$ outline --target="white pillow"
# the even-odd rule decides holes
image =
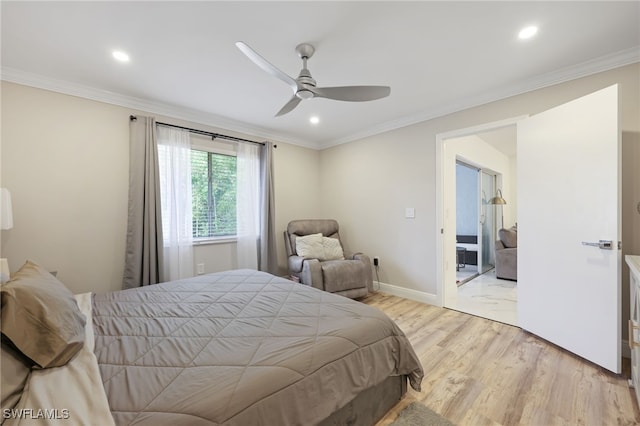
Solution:
[[[344,254],[339,240],[335,238],[323,237],[322,239],[324,251],[324,257],[320,260],[344,260]]]
[[[309,258],[313,258],[321,260],[324,258],[323,238],[321,233],[311,234],[302,237],[296,236],[296,249],[297,255],[302,257]]]

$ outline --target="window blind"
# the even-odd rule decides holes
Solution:
[[[192,177],[193,238],[206,238],[236,235],[236,157],[232,156],[194,149],[193,148],[191,154]]]

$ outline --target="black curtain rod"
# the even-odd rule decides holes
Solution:
[[[238,142],[242,142],[256,144],[264,146],[266,144],[263,142],[258,142],[250,140],[227,135],[220,134],[186,127],[167,123],[156,122],[157,125],[160,125],[186,130],[192,133],[207,136],[209,136],[213,139],[219,138]],[[131,115],[129,119],[133,121],[137,120],[137,116]],[[274,145],[274,148],[277,148],[277,145]]]

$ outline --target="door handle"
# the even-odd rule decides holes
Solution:
[[[587,246],[592,246],[597,247],[604,250],[612,250],[613,248],[613,242],[610,240],[599,240],[599,242],[582,242],[582,245]]]

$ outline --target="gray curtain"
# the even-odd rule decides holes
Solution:
[[[139,116],[130,118],[130,134],[128,224],[127,228],[125,268],[123,282],[124,289],[158,283],[163,281],[162,264],[163,241],[158,156],[155,118]]]
[[[258,269],[276,275],[279,273],[278,268],[276,246],[275,219],[274,185],[273,182],[273,151],[274,147],[271,142],[265,142],[260,156],[260,184],[261,204],[260,233],[258,255]]]

